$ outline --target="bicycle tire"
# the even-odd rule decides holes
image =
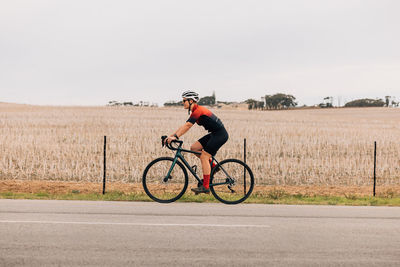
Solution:
[[[163,186],[167,187],[167,183],[163,183],[163,176],[157,177],[158,185],[156,182],[155,186],[150,186],[149,176],[151,172],[151,170],[155,169],[157,163],[165,161],[170,161],[171,165],[175,158],[167,157],[162,157],[154,160],[148,164],[144,171],[142,179],[142,183],[145,193],[153,200],[160,203],[170,203],[175,201],[182,197],[187,189],[188,185],[188,175],[185,167],[180,161],[176,161],[176,165],[174,167],[173,171],[178,170],[180,170],[182,171],[181,175],[183,175],[183,185],[178,183],[177,185],[178,191],[176,197],[175,194],[171,194],[171,198],[164,192],[165,197],[161,198],[154,193],[157,192],[150,187]],[[162,170],[161,173],[165,172],[165,170]],[[162,175],[166,176],[166,173]],[[180,172],[178,171],[178,176]],[[162,195],[162,191],[160,194]]]
[[[253,190],[254,186],[254,177],[252,172],[250,168],[247,164],[240,160],[234,159],[227,159],[222,161],[214,168],[212,170],[210,179],[210,190],[216,199],[223,203],[228,204],[237,204],[242,202],[246,200],[251,194]],[[233,189],[234,193],[228,188],[228,184],[215,186],[211,185],[213,183],[223,182],[227,177],[225,171],[231,176],[238,177],[238,169],[239,171],[243,168],[243,179],[236,179],[236,185],[233,185],[233,187],[242,186],[243,191],[241,192],[237,191],[238,193]],[[219,167],[221,169],[218,171]],[[235,195],[233,199],[233,194]],[[239,190],[238,188],[235,189]]]

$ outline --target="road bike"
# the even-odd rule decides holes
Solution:
[[[161,157],[154,160],[148,164],[144,171],[142,181],[143,187],[146,193],[151,199],[160,203],[171,203],[181,198],[187,189],[189,183],[189,179],[187,169],[192,174],[197,181],[197,186],[201,186],[204,182],[197,176],[197,166],[192,166],[187,162],[182,153],[188,153],[200,155],[200,152],[183,149],[183,141],[179,140],[173,140],[171,144],[165,143],[166,135],[161,138],[163,147],[164,145],[171,150],[176,151],[175,157]],[[242,202],[250,196],[254,187],[254,178],[253,173],[248,165],[242,161],[237,159],[226,159],[219,162],[212,155],[212,162],[215,162],[215,167],[211,169],[210,180],[210,190],[214,197],[221,202],[227,204],[237,204]]]

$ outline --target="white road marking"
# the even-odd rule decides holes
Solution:
[[[130,223],[108,222],[88,222],[66,221],[26,221],[0,220],[0,223],[14,223],[37,224],[63,224],[98,225],[116,225],[139,226],[167,226],[172,227],[170,226],[195,227],[221,227],[242,228],[270,228],[270,225],[239,225],[231,224],[233,225],[225,224],[189,224],[167,223]]]

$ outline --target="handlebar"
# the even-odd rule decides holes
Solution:
[[[179,140],[172,140],[170,145],[164,141],[169,137],[165,136],[163,136],[161,137],[162,143],[163,148],[164,146],[164,145],[171,150],[177,150],[183,145],[183,141]],[[171,145],[172,143],[176,143],[180,145],[178,147],[174,147]]]

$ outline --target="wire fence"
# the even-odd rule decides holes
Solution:
[[[151,140],[158,143],[158,149],[148,149],[145,143],[120,137],[107,136],[103,138],[99,138],[90,144],[82,141],[78,142],[72,138],[69,143],[67,138],[62,139],[66,146],[50,144],[46,146],[35,143],[24,152],[23,147],[19,147],[17,153],[10,153],[2,149],[2,156],[0,160],[0,180],[34,180],[57,181],[90,182],[103,182],[106,173],[108,182],[140,183],[143,171],[150,161],[161,156],[174,156],[173,152],[162,148],[160,140]],[[312,153],[306,150],[301,156],[294,151],[290,153],[284,151],[260,155],[256,144],[249,139],[245,148],[242,141],[238,143],[235,151],[222,149],[217,158],[221,159],[229,157],[243,159],[246,154],[246,161],[253,171],[257,185],[374,185],[374,175],[378,185],[400,185],[400,167],[398,154],[391,150],[380,147],[375,151],[373,142],[368,148],[364,148],[366,152],[341,149],[339,154],[316,150]],[[200,164],[197,158],[189,154],[186,159],[193,164]]]

